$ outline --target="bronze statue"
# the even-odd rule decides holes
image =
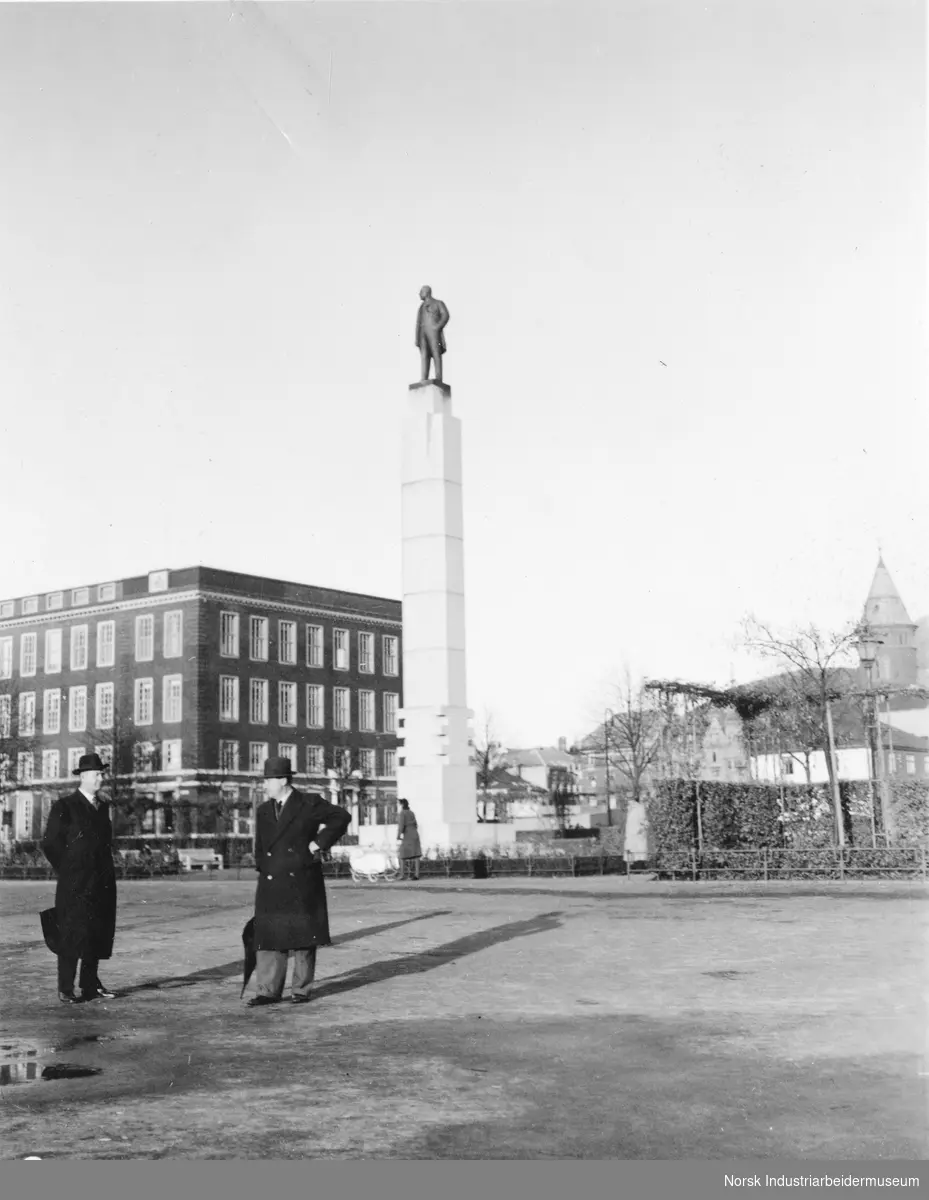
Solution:
[[[442,384],[442,355],[447,351],[443,331],[449,320],[449,313],[445,304],[432,296],[432,292],[430,286],[424,286],[420,292],[421,304],[418,313],[416,326],[415,343],[421,354],[421,382],[428,381],[430,359],[434,365],[434,381]]]

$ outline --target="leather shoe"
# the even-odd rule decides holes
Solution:
[[[247,1007],[254,1007],[275,1004],[279,1002],[279,998],[259,995],[254,997],[247,1002]]]
[[[59,991],[58,996],[59,1002],[67,1004],[77,1004],[82,1002],[83,997],[78,997],[73,991],[65,992]]]
[[[116,994],[108,991],[100,984],[95,988],[88,991],[82,991],[81,996],[82,1000],[86,1002],[98,999],[112,999],[116,998]]]
[[[312,997],[308,995],[293,995],[291,998],[291,1002],[295,1004],[302,1004],[309,1003]]]

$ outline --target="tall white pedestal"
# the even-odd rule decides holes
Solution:
[[[491,833],[476,821],[476,773],[470,758],[470,717],[466,696],[461,423],[452,413],[451,388],[431,381],[410,386],[402,443],[403,701],[398,796],[407,799],[417,818],[423,849],[460,845],[477,846],[501,841],[497,826]]]

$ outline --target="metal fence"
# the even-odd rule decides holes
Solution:
[[[884,848],[858,847],[809,849],[691,850],[660,854],[648,862],[630,863],[619,855],[539,855],[520,857],[454,857],[420,860],[420,875],[423,880],[477,879],[581,877],[599,875],[657,875],[659,879],[700,881],[719,879],[742,880],[859,879],[864,878],[927,879],[927,851],[925,846]],[[132,865],[116,866],[117,878],[127,880],[176,880],[191,881],[254,880],[256,873],[253,866],[236,865],[222,869],[179,871],[176,867]],[[55,875],[49,866],[1,864],[0,880],[52,880]],[[349,863],[344,859],[322,864],[327,879],[351,879]]]

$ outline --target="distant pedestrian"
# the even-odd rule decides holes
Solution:
[[[295,956],[290,999],[296,1003],[308,1001],[315,974],[318,945],[331,945],[321,854],[343,836],[352,820],[346,808],[329,803],[319,794],[303,794],[292,787],[292,765],[288,758],[268,758],[263,767],[268,800],[259,806],[256,817],[255,866],[259,873],[254,920],[256,996],[247,1002],[250,1008],[280,1002],[287,972],[288,952]]]
[[[106,804],[97,797],[106,767],[96,754],[81,755],[74,774],[79,775],[79,788],[71,794],[60,799],[52,806],[41,848],[58,876],[55,905],[58,940],[58,994],[60,1002],[71,1004],[115,997],[100,981],[98,973],[99,961],[111,958],[114,939],[117,901],[115,869],[112,854],[112,828]],[[80,960],[79,996],[75,995],[74,986]]]
[[[417,822],[415,815],[410,808],[407,800],[401,798],[398,802],[399,806],[398,823],[398,854],[401,861],[402,877],[414,880],[419,880],[419,868],[422,851]]]

